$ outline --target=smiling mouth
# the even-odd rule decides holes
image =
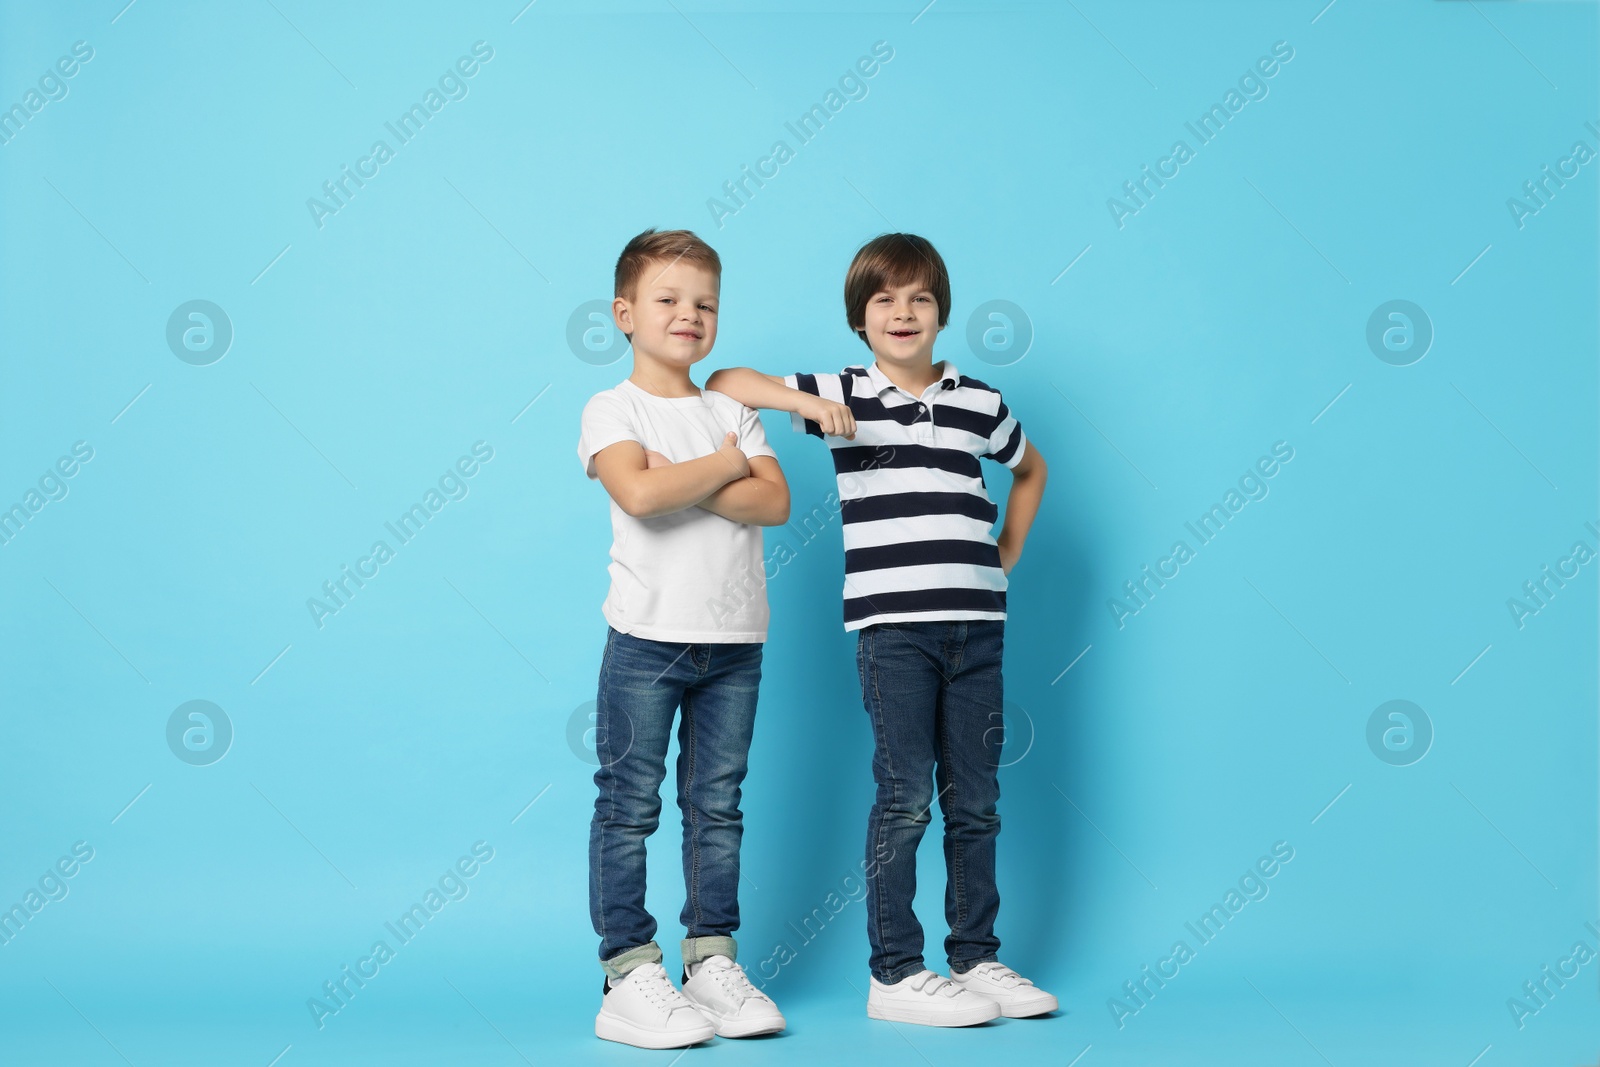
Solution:
[[[916,330],[891,330],[887,333],[893,337],[904,339],[917,336],[921,331]]]
[[[693,331],[672,331],[672,335],[683,339],[697,341],[701,339],[701,335]]]

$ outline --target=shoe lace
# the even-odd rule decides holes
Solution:
[[[754,987],[741,966],[732,961],[724,962],[720,959],[712,959],[701,965],[715,979],[722,990],[737,1004],[742,1004],[745,1000],[758,999],[762,1000],[767,999],[761,991]]]
[[[667,1013],[680,1008],[693,1006],[672,983],[664,968],[658,964],[641,964],[633,980],[642,995],[651,1003]]]

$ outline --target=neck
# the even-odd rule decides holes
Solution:
[[[636,350],[634,368],[629,380],[649,392],[668,398],[698,396],[701,392],[690,379],[688,367],[675,367],[656,360]]]
[[[877,364],[881,372],[895,385],[915,395],[919,395],[942,377],[943,361],[925,363],[910,367],[898,366],[881,359],[876,359]]]

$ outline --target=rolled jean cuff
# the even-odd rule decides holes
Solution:
[[[682,960],[685,968],[703,961],[713,955],[723,955],[731,961],[736,961],[737,943],[734,937],[723,935],[686,938],[681,941]]]
[[[659,963],[662,959],[662,953],[656,942],[652,940],[644,945],[628,949],[608,959],[601,960],[601,966],[609,978],[620,979],[639,965],[652,962]]]

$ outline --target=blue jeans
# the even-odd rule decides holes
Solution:
[[[865,706],[873,725],[876,798],[869,815],[867,837],[867,911],[871,972],[880,982],[893,983],[923,969],[923,931],[912,909],[916,888],[916,849],[930,821],[929,810],[937,797],[944,819],[943,842],[947,873],[945,912],[950,932],[944,943],[951,971],[959,974],[996,957],[1000,944],[993,931],[1000,900],[995,882],[995,846],[1000,827],[998,771],[1003,744],[1002,619],[878,624],[858,630],[857,662]]]
[[[675,712],[681,707],[677,784],[684,831],[682,854],[687,897],[680,918],[688,933],[682,949],[686,966],[716,953],[735,959],[737,947],[731,934],[739,926],[738,889],[742,817],[739,806],[757,701],[763,646],[758,643],[667,643],[635,637],[609,628],[599,678],[596,721],[597,798],[589,836],[590,916],[599,936],[602,966],[611,977],[619,977],[638,964],[662,959],[654,938],[658,924],[646,909],[646,840],[658,827],[661,804],[659,793]]]

